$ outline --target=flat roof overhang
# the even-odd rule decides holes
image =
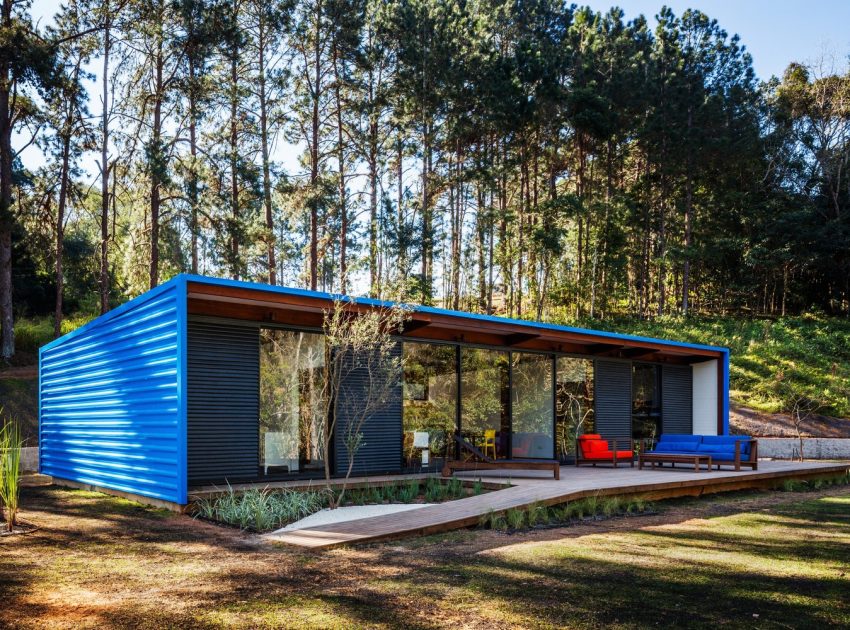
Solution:
[[[714,359],[723,359],[725,348],[698,345],[519,320],[418,306],[413,306],[410,319],[399,333],[402,338],[493,346],[516,350],[528,350],[686,365]],[[283,287],[196,276],[187,276],[187,307],[189,315],[215,317],[303,328],[321,328],[325,311],[332,307],[336,298],[345,300],[347,309],[356,313],[392,304],[367,298],[352,298]]]

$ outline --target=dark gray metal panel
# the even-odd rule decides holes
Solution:
[[[632,435],[631,423],[632,401],[632,366],[630,362],[624,361],[617,361],[597,360],[595,367],[595,401],[596,432],[603,436],[620,437],[627,437]]]
[[[662,410],[662,429],[664,433],[689,434],[693,433],[692,408],[692,366],[677,366],[663,365],[662,370],[662,384],[661,388]]]
[[[391,398],[384,406],[365,421],[361,431],[362,441],[355,455],[352,473],[362,475],[399,472],[401,468],[402,450],[402,390],[400,381],[394,388]],[[346,410],[354,408],[358,401],[362,400],[367,389],[369,380],[369,371],[364,367],[356,364],[357,359],[353,357],[354,365],[343,370],[347,375],[346,381],[340,385],[339,398],[337,407],[339,416],[334,437],[337,474],[346,474],[349,459],[345,439],[349,419]],[[397,343],[394,349],[395,356],[401,357],[401,344]]]
[[[188,477],[190,483],[257,477],[259,459],[259,332],[257,328],[189,321],[188,328]]]

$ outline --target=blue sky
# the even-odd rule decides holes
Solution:
[[[737,33],[753,58],[753,65],[758,77],[765,80],[774,75],[780,77],[790,61],[815,62],[823,56],[834,59],[838,68],[845,66],[850,52],[850,0],[810,0],[806,2],[787,0],[710,0],[683,2],[676,0],[622,0],[615,3],[623,9],[627,19],[643,13],[650,19],[650,24],[655,24],[654,17],[664,4],[672,8],[675,14],[680,15],[688,8],[697,8],[716,20],[730,36]],[[592,1],[585,3],[598,11],[607,10],[613,3]]]

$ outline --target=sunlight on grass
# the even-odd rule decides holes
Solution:
[[[822,401],[824,405],[820,413],[850,418],[850,321],[812,314],[798,317],[789,317],[772,320],[751,320],[736,318],[695,317],[689,318],[665,317],[652,320],[621,318],[577,322],[587,327],[689,342],[729,347],[731,351],[730,373],[732,394],[736,402],[764,412],[782,411],[783,406],[778,391],[780,379],[790,384],[796,392]]]

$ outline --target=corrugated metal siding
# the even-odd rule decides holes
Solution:
[[[190,483],[253,478],[258,475],[259,457],[259,328],[249,327],[188,321],[188,441],[188,478]]]
[[[363,439],[355,458],[352,474],[372,474],[397,472],[401,470],[402,436],[402,389],[400,383],[395,389],[391,400],[379,411],[366,420],[362,429]],[[348,379],[340,386],[338,407],[339,411],[338,425],[334,436],[337,474],[342,474],[346,472],[349,459],[344,437],[346,433],[347,420],[345,416],[345,409],[349,409],[361,399],[368,386],[369,372],[364,368],[355,367],[350,372],[347,367]],[[395,349],[396,357],[401,355],[401,344],[396,344]]]
[[[661,389],[662,403],[662,429],[664,433],[689,434],[693,433],[693,423],[692,419],[693,409],[692,368],[688,366],[677,366],[663,365],[662,370],[662,385]]]
[[[631,436],[632,388],[632,366],[630,362],[597,360],[595,367],[595,402],[596,432],[604,436],[623,437]]]
[[[181,477],[181,426],[178,395],[178,321],[182,305],[178,304],[178,286],[172,283],[138,299],[119,312],[105,316],[43,348],[40,354],[40,471],[47,475],[180,503],[185,501],[185,485]]]

